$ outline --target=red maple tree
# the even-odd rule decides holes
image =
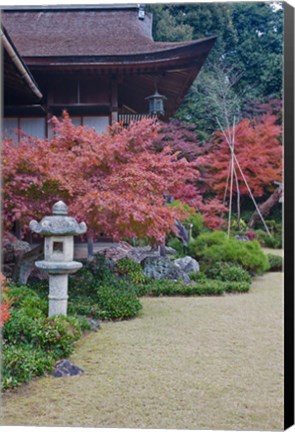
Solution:
[[[235,136],[234,151],[246,179],[252,192],[255,197],[261,197],[266,193],[275,190],[274,181],[282,181],[282,146],[280,141],[281,133],[281,127],[277,124],[275,116],[265,115],[261,119],[257,120],[242,119],[239,124],[235,127]],[[218,131],[214,135],[212,141],[213,146],[208,154],[198,159],[198,167],[202,171],[204,180],[212,191],[221,199],[224,195],[228,179],[231,152],[227,140],[222,132]],[[240,192],[241,196],[249,194],[248,190],[238,167],[236,166]],[[233,193],[236,194],[236,185],[234,181],[233,186]],[[232,134],[233,129],[225,132]]]
[[[188,194],[197,193],[193,185],[198,175],[194,163],[181,158],[168,147],[157,153],[152,149],[159,125],[149,119],[131,124],[127,129],[115,123],[105,134],[98,134],[94,129],[73,126],[68,114],[64,113],[62,121],[53,118],[55,136],[50,140],[33,139],[29,137],[23,137],[19,146],[8,140],[3,141],[3,204],[5,227],[10,229],[14,221],[21,220],[24,228],[32,218],[37,219],[50,213],[52,204],[57,200],[62,199],[68,204],[70,213],[85,221],[92,233],[103,232],[115,239],[121,239],[125,237],[147,237],[153,242],[161,242],[166,234],[174,229],[175,220],[185,217],[181,212],[166,205],[165,194],[181,196],[184,201],[192,197]]]

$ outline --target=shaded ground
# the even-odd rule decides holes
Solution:
[[[78,342],[76,352],[70,359],[85,370],[85,374],[79,377],[63,378],[40,378],[3,397],[4,424],[13,425],[110,427],[200,429],[239,429],[270,430],[283,429],[283,370],[282,273],[269,273],[261,277],[257,277],[249,293],[222,297],[186,298],[143,298],[143,312],[139,318],[129,321],[103,324],[103,329],[96,333],[91,333]]]

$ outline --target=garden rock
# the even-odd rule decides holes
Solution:
[[[199,266],[198,262],[196,260],[189,256],[185,256],[187,257],[180,258],[175,260],[174,263],[177,266],[184,272],[186,273],[199,272],[200,269]]]
[[[115,262],[123,258],[128,258],[138,263],[142,261],[147,257],[160,257],[160,249],[158,248],[155,249],[149,246],[135,247],[132,246],[126,242],[120,242],[116,245],[111,245],[99,250],[99,254],[103,255],[106,259],[112,262]],[[176,255],[176,250],[170,247],[165,246],[165,251],[167,255]]]
[[[22,255],[31,250],[30,244],[26,242],[18,239],[13,235],[9,233],[8,233],[3,236],[2,244],[3,250],[3,262],[6,263],[16,262],[16,260],[22,256]]]
[[[243,241],[249,241],[249,239],[247,235],[236,235],[235,238],[236,240]]]
[[[3,268],[4,274],[12,279],[17,282],[25,283],[27,281],[19,280],[20,271],[20,267],[24,257],[26,254],[30,253],[31,249],[30,245],[26,242],[18,239],[11,233],[5,233],[2,240],[3,258]]]
[[[155,279],[181,280],[186,283],[190,283],[190,279],[188,275],[179,268],[181,267],[176,266],[169,258],[165,257],[161,257],[147,257],[141,262],[144,272],[145,276]]]
[[[64,377],[68,376],[81,375],[84,371],[84,370],[75,365],[68,360],[64,359],[59,362],[58,363],[55,368],[53,374],[54,377]]]
[[[104,256],[107,260],[113,261],[115,262],[121,259],[128,257],[130,257],[131,253],[132,246],[130,245],[126,242],[120,242],[116,245],[111,245],[99,250],[99,254]]]
[[[99,321],[92,318],[86,317],[86,320],[90,323],[91,327],[91,331],[97,332],[98,329],[101,329],[101,325]]]

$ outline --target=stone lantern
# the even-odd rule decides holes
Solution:
[[[68,210],[64,202],[59,201],[52,206],[52,216],[47,216],[42,219],[40,223],[34,220],[30,222],[30,229],[34,232],[45,236],[44,247],[44,260],[35,262],[35,266],[40,269],[49,273],[49,308],[48,317],[60,314],[67,315],[68,283],[68,275],[74,273],[82,267],[81,262],[73,261],[74,253],[74,235],[80,235],[85,233],[87,229],[85,222],[79,223],[72,217],[67,216]]]

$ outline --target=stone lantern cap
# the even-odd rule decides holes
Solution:
[[[66,235],[71,236],[84,234],[87,230],[86,224],[84,222],[78,223],[75,218],[67,216],[68,212],[68,209],[66,205],[63,201],[59,201],[53,205],[52,210],[52,216],[47,216],[42,219],[39,223],[35,220],[32,220],[29,225],[30,229],[34,232],[46,236],[62,236]]]

